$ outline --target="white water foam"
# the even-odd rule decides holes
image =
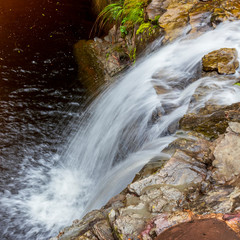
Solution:
[[[172,127],[188,110],[196,111],[208,101],[213,101],[223,105],[240,101],[240,87],[233,85],[234,81],[220,81],[212,77],[207,77],[194,81],[202,56],[209,52],[224,47],[235,47],[240,54],[240,22],[231,22],[222,24],[215,29],[204,34],[195,39],[190,39],[183,37],[145,57],[134,67],[98,97],[87,110],[78,130],[67,151],[64,155],[51,161],[47,159],[35,166],[24,162],[22,169],[22,178],[15,180],[22,185],[15,194],[7,192],[1,194],[0,202],[1,208],[6,208],[8,215],[5,219],[6,232],[12,231],[12,239],[36,239],[44,239],[55,234],[64,226],[68,225],[76,218],[80,218],[85,211],[102,205],[112,196],[123,189],[132,179],[137,171],[150,160],[155,157],[161,157],[161,150],[174,139]],[[204,88],[199,102],[192,102],[192,97],[200,88]],[[159,86],[165,90],[162,94],[157,95],[152,85]],[[160,111],[162,117],[153,119],[153,115]]]

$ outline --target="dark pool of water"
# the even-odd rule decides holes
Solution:
[[[53,154],[60,154],[67,145],[67,141],[77,128],[86,97],[85,91],[77,77],[77,67],[73,55],[73,45],[78,39],[87,38],[93,19],[90,12],[90,1],[72,0],[8,0],[0,2],[0,174],[0,195],[6,199],[6,194],[18,194],[24,184],[19,180],[24,173],[22,165],[31,166],[38,165],[40,160],[52,159]],[[20,222],[14,220],[18,219],[17,212],[2,207],[0,202],[0,239],[36,239],[25,235],[26,230],[19,226]]]

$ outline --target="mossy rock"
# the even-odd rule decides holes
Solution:
[[[229,106],[220,108],[217,110],[212,111],[210,110],[205,111],[204,108],[197,114],[186,114],[180,121],[180,128],[184,130],[189,130],[197,132],[202,134],[212,140],[212,139],[216,139],[220,134],[223,134],[228,126],[228,122],[232,121],[235,122],[240,122],[240,103],[236,103]]]
[[[83,40],[78,41],[74,46],[74,51],[76,59],[78,64],[79,72],[79,78],[82,83],[91,94],[96,93],[101,85],[104,83],[104,68],[103,64],[99,61],[97,57],[97,53],[93,46],[94,42],[90,40],[89,41]]]

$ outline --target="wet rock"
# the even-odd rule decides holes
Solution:
[[[197,132],[198,132],[211,139],[215,139],[220,135],[218,134],[223,134],[228,126],[228,122],[232,121],[235,122],[240,122],[240,103],[236,103],[226,107],[215,107],[217,108],[211,107],[212,108],[206,107],[200,110],[200,111],[197,115],[192,113],[184,115],[184,117],[180,120],[179,125],[180,123],[180,128],[184,130],[191,130]]]
[[[192,212],[196,214],[203,214],[220,213],[224,213],[233,212],[239,210],[240,205],[239,201],[240,191],[238,187],[230,186],[217,186],[212,183],[214,182],[211,182],[210,188],[204,193],[198,196],[198,198],[193,201],[189,202],[185,202],[183,206],[184,209],[191,209]]]
[[[99,40],[95,41],[89,40],[90,41],[81,40],[74,45],[74,51],[75,55],[78,65],[80,75],[79,76],[80,80],[84,86],[88,89],[90,93],[94,94],[99,92],[100,88],[114,80],[113,77],[127,67],[129,58],[120,45],[114,45],[110,44],[105,41],[100,42]]]
[[[145,228],[141,233],[141,237],[142,235],[143,239],[156,239],[154,238],[165,230],[174,225],[178,225],[177,224],[190,221],[192,216],[191,215],[189,212],[177,212],[177,211],[173,213],[163,213],[159,214],[151,221],[145,226]]]
[[[170,155],[168,154],[163,154],[163,156],[153,159],[146,164],[135,176],[133,180],[133,182],[138,181],[149,176],[154,174],[170,159]]]
[[[94,210],[94,211],[89,212],[86,216],[81,219],[83,220],[75,220],[71,226],[69,227],[64,228],[60,233],[58,237],[59,240],[65,240],[80,239],[84,240],[85,239],[90,239],[92,238],[87,238],[91,236],[92,232],[89,231],[94,224],[99,221],[104,219],[105,217],[102,213],[102,212],[98,210]]]
[[[240,207],[239,201],[240,191],[238,187],[226,186],[222,186],[224,187],[216,187],[212,190],[207,193],[203,200],[206,204],[206,206],[209,208],[208,213],[212,212],[223,213],[233,212]]]
[[[230,131],[230,132],[225,133],[224,136],[216,140],[216,146],[213,153],[215,158],[213,162],[213,166],[215,167],[214,175],[214,179],[221,183],[230,182],[230,183],[237,182],[239,181],[240,167],[240,158],[239,160],[240,152],[240,137],[238,133]],[[230,129],[234,129],[238,132],[240,127],[240,123],[233,123],[235,124],[230,124]]]
[[[161,36],[163,36],[163,31],[160,27],[156,26],[158,25],[150,24],[148,28],[142,32],[139,32],[136,36],[136,40],[135,38],[136,44],[135,42],[136,48],[136,56],[140,55],[140,53],[141,53],[145,50],[148,45]],[[129,48],[134,47],[134,44],[130,44],[130,41],[128,44]]]
[[[238,55],[236,49],[234,48],[221,48],[221,49],[211,52],[203,57],[202,60],[203,71],[218,71],[219,74],[234,74],[239,66],[239,63],[237,59]]]
[[[191,30],[190,32],[191,34],[196,33],[200,33],[206,32],[206,31],[211,29],[210,24],[210,19],[211,13],[209,12],[194,12],[189,14],[189,22],[191,26]]]
[[[211,143],[202,137],[200,137],[194,136],[194,133],[189,133],[189,135],[184,138],[179,138],[171,143],[170,143],[168,147],[163,150],[164,152],[171,153],[175,152],[177,149],[182,151],[184,152],[193,158],[201,162],[209,164],[210,158],[211,153],[210,148]]]
[[[128,188],[130,192],[136,193],[137,195],[141,195],[144,190],[148,187],[164,184],[168,184],[180,187],[184,189],[196,184],[200,183],[204,179],[206,172],[205,165],[197,161],[190,156],[185,153],[181,151],[177,151],[170,160],[166,163],[162,169],[158,170],[155,174],[136,182],[130,184]]]
[[[216,232],[214,231],[210,234],[214,234],[212,236],[208,236],[205,230],[209,228],[209,223],[204,227],[201,232],[204,230],[205,234],[201,235],[197,238],[197,234],[193,236],[189,235],[189,232],[191,232],[190,226],[187,228],[188,224],[201,221],[212,222],[220,221],[225,224],[223,228],[224,230],[223,234],[227,234],[231,233],[234,235],[229,235],[231,239],[231,237],[240,237],[240,231],[239,224],[240,216],[239,212],[227,214],[215,213],[199,215],[192,212],[188,210],[183,212],[165,213],[160,214],[147,224],[145,228],[141,233],[142,239],[146,240],[159,239],[169,239],[166,237],[170,236],[174,238],[170,239],[180,239],[181,236],[185,237],[182,239],[193,239],[191,240],[200,239],[204,239],[208,240],[215,236]],[[179,229],[183,229],[182,235],[178,231],[180,226],[185,226]],[[178,232],[177,236],[174,237],[175,232]],[[216,238],[219,239],[227,239],[225,238]],[[172,229],[176,229],[173,232]],[[238,238],[232,238],[235,239],[240,239]],[[206,236],[206,238],[203,237]]]
[[[215,219],[203,219],[201,220],[197,220],[189,222],[179,224],[166,230],[157,237],[156,240],[170,240],[174,239],[183,240],[187,239],[190,240],[202,240],[206,239],[217,240],[225,240],[227,239],[238,240],[240,239],[236,233],[230,228],[228,227],[224,221],[222,221]]]
[[[105,215],[109,215],[108,214],[110,211],[115,209],[119,209],[125,206],[124,202],[126,201],[126,194],[124,190],[123,192],[111,198],[105,206],[104,205],[102,209],[101,209]]]
[[[191,3],[187,3],[182,5],[182,4],[170,6],[169,7],[165,13],[159,18],[159,26],[164,29],[165,33],[165,41],[171,41],[175,39],[180,36],[183,31],[184,27],[187,25],[188,21],[188,15],[189,11],[192,7],[195,4]]]
[[[161,15],[167,10],[163,8],[163,2],[165,1],[153,0],[152,0],[150,4],[147,6],[146,11],[149,19],[156,19],[154,18]]]
[[[79,70],[79,72],[81,72],[80,78],[82,78],[80,80],[86,88],[90,90],[90,92],[94,93],[103,83],[104,81],[104,72],[103,65],[96,57],[96,52],[92,46],[93,46],[94,42],[90,41],[81,40],[74,46],[76,61],[77,59]]]
[[[121,216],[117,218],[113,225],[114,227],[114,231],[116,238],[120,240],[125,239],[137,239],[139,235],[139,233],[143,228],[145,224],[146,219],[144,219],[143,215],[134,213],[130,214],[122,215]]]
[[[220,23],[224,21],[231,20],[229,21],[240,19],[240,4],[238,1],[232,0],[228,0],[230,1],[217,1],[216,6],[212,15],[211,20],[212,23],[214,27]]]
[[[98,238],[100,240],[114,240],[112,233],[112,231],[109,224],[107,220],[100,220],[102,221],[98,221],[93,227],[93,231],[94,233]]]
[[[83,235],[76,238],[76,240],[98,240],[98,239],[91,231],[87,231],[87,232],[83,234]],[[71,237],[70,239],[72,239]]]

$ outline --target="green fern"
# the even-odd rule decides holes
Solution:
[[[125,0],[124,7],[124,18],[122,22],[122,23],[127,25],[127,26],[131,27],[138,23],[142,23],[144,20],[144,14],[143,9],[144,1],[142,0]]]
[[[96,29],[98,28],[99,33],[104,27],[107,23],[121,23],[123,17],[124,9],[124,1],[122,0],[118,1],[120,2],[113,3],[108,5],[101,11],[96,20],[93,27],[91,32],[90,35],[91,35],[93,31],[94,29],[96,34]]]
[[[142,33],[143,33],[150,28],[151,28],[151,23],[149,22],[145,23],[142,23],[139,27],[136,33],[138,35]]]

